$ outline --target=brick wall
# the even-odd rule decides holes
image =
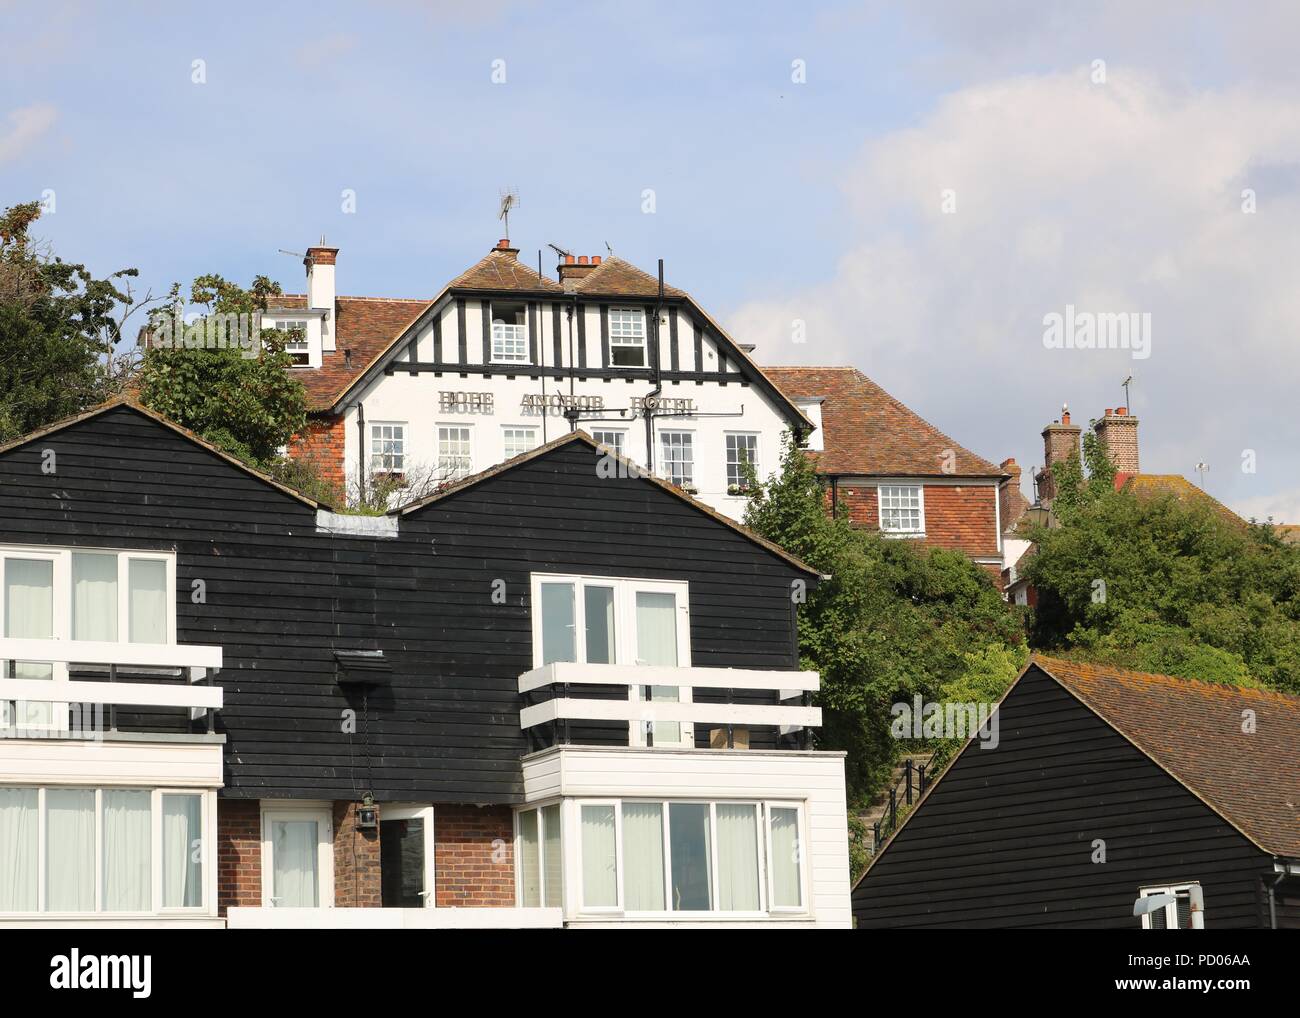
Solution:
[[[217,861],[218,869],[218,901],[220,914],[225,915],[229,907],[260,907],[262,903],[261,880],[261,850],[260,803],[256,800],[228,799],[218,797]]]
[[[509,807],[482,807],[440,804],[435,806],[436,880],[436,904],[440,907],[512,907],[515,903],[513,847],[513,813]]]
[[[334,845],[334,894],[336,907],[376,907],[382,907],[380,857],[380,837],[378,829],[362,830],[356,826],[358,802],[334,802],[333,813]]]
[[[997,489],[990,485],[925,485],[922,490],[927,544],[958,550],[972,556],[996,556],[998,552],[996,504]],[[871,529],[879,528],[876,486],[862,487],[840,484],[839,497],[854,524]]]
[[[310,418],[305,428],[289,441],[288,456],[297,461],[313,463],[321,477],[338,495],[340,500],[345,488],[345,427],[343,416]]]

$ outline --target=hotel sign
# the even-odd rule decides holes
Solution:
[[[439,391],[439,404],[440,410],[446,412],[451,411],[493,413],[494,408],[494,394],[490,392],[445,391]]]
[[[603,396],[552,395],[526,394],[521,399],[521,409],[526,411],[561,410],[604,410]]]

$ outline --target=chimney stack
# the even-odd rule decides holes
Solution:
[[[1002,470],[1011,476],[1001,483],[998,494],[1001,524],[1004,532],[1015,522],[1013,518],[1017,509],[1024,507],[1022,502],[1014,497],[1018,495],[1023,496],[1021,489],[1021,469],[1014,458],[1008,458],[1000,464]]]
[[[1036,476],[1038,501],[1048,507],[1056,495],[1055,482],[1051,467],[1056,463],[1066,461],[1072,456],[1080,456],[1081,427],[1072,425],[1067,403],[1063,408],[1061,418],[1046,426],[1042,432],[1044,443],[1044,467]]]
[[[1103,449],[1107,452],[1116,469],[1116,487],[1120,486],[1139,471],[1138,438],[1137,434],[1138,418],[1129,414],[1125,406],[1114,409],[1107,408],[1103,418],[1094,424],[1095,433]]]
[[[601,265],[601,256],[580,256],[566,255],[557,267],[557,273],[559,280],[563,283],[582,279]]]
[[[304,261],[306,271],[307,307],[313,309],[323,309],[327,312],[322,319],[322,343],[325,350],[334,350],[333,323],[337,296],[335,272],[338,248],[323,247],[324,239],[322,235],[322,246],[314,246],[307,249]]]
[[[505,254],[517,260],[519,249],[512,247],[508,238],[501,238],[497,243],[492,250],[499,253]]]

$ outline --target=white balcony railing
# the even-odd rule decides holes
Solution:
[[[113,642],[0,638],[0,701],[101,704],[110,706],[190,708],[191,714],[223,707],[221,687],[194,685],[222,666],[222,647],[201,645],[137,644]],[[118,669],[180,669],[186,684],[130,681],[84,681],[64,679],[70,667],[100,667],[109,669],[109,679],[113,679]],[[9,662],[52,666],[53,679],[9,678]]]
[[[820,726],[822,719],[820,708],[799,705],[678,702],[577,698],[561,696],[522,708],[520,712],[522,729],[558,720],[694,723],[745,726],[779,726],[785,728],[808,728]],[[572,685],[601,685],[631,687],[653,686],[686,689],[777,691],[783,700],[819,689],[819,673],[699,667],[634,666],[556,662],[528,671],[519,677],[520,694],[550,687]]]

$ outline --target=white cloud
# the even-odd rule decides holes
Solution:
[[[58,111],[52,104],[38,103],[11,111],[7,118],[7,126],[0,128],[0,165],[19,157],[38,139],[47,132],[57,119]]]
[[[755,343],[768,363],[853,363],[966,445],[994,460],[1015,454],[1026,471],[1043,459],[1037,433],[1069,400],[1077,422],[1123,402],[1122,379],[1134,374],[1133,402],[1142,422],[1142,467],[1147,471],[1189,473],[1196,461],[1237,462],[1246,447],[1259,451],[1258,475],[1222,471],[1211,490],[1226,502],[1279,491],[1300,473],[1300,448],[1276,425],[1300,371],[1300,291],[1294,280],[1300,224],[1300,112],[1292,98],[1255,87],[1193,90],[1111,67],[1106,85],[1093,85],[1085,64],[1069,72],[1016,76],[954,91],[916,125],[867,142],[843,171],[849,248],[818,284],[746,304],[728,317],[735,334]],[[1151,359],[1134,361],[1125,351],[1047,350],[1043,344],[1043,316],[1070,304],[1081,310],[1152,313]],[[807,322],[807,345],[792,344],[789,322]],[[1242,189],[1255,188],[1259,211],[1243,214]],[[941,197],[948,188],[956,194],[956,214],[944,214]]]

